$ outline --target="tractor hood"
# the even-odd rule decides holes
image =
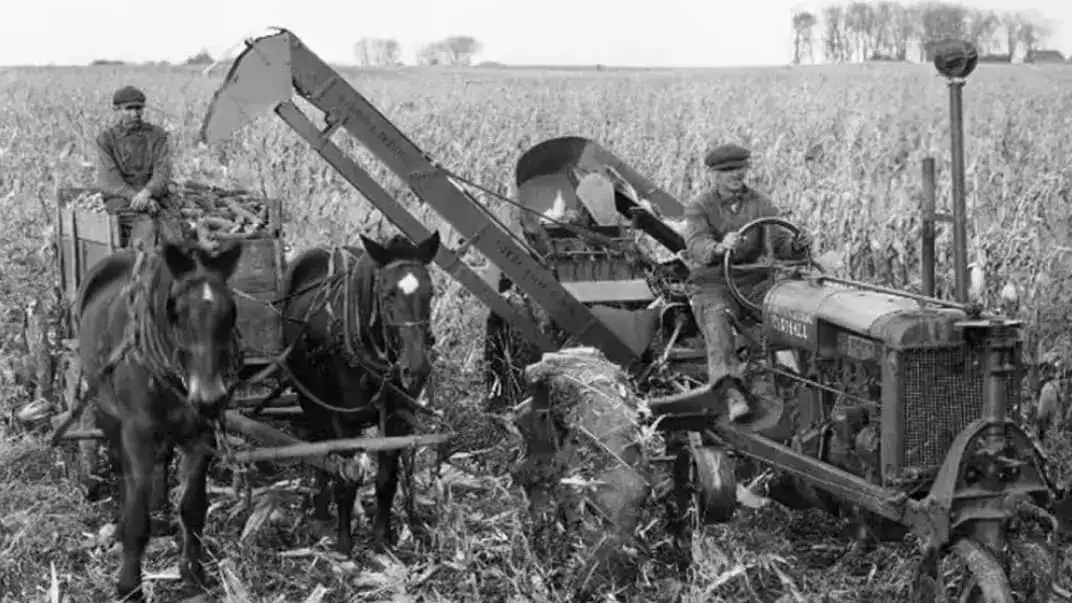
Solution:
[[[785,281],[774,285],[765,297],[763,305],[764,330],[771,339],[785,345],[817,352],[841,346],[859,344],[866,347],[875,343],[894,348],[917,347],[952,344],[961,341],[961,334],[955,327],[955,323],[966,318],[966,313],[957,309],[923,307],[913,299],[849,287],[816,279]],[[864,349],[858,351],[865,356],[871,353]]]

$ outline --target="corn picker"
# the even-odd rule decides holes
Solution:
[[[770,258],[745,267],[727,260],[723,267],[731,284],[746,271],[761,270],[771,275],[769,287],[759,298],[731,289],[749,318],[740,325],[741,353],[747,353],[759,412],[747,423],[729,423],[719,384],[706,383],[705,352],[682,285],[686,269],[676,257],[657,262],[636,243],[641,234],[671,257],[685,246],[671,222],[683,215],[682,204],[594,141],[572,136],[544,141],[523,155],[516,166],[518,225],[507,225],[464,189],[465,180],[437,164],[291,31],[282,30],[247,42],[214,97],[200,135],[207,143],[221,140],[251,120],[256,111],[271,110],[413,241],[425,239],[431,232],[331,139],[341,129],[363,144],[463,237],[459,247],[441,246],[435,262],[488,307],[491,378],[501,396],[524,393],[510,383],[525,355],[552,352],[568,342],[594,347],[633,376],[640,389],[659,396],[649,402],[660,429],[674,435],[675,496],[702,524],[731,520],[736,504],[733,462],[746,456],[776,471],[770,495],[796,507],[816,507],[854,517],[865,533],[885,539],[913,533],[920,542],[922,560],[911,598],[916,601],[945,600],[949,588],[970,601],[1013,601],[1014,590],[1047,601],[1057,568],[1056,545],[1065,493],[1048,477],[1046,455],[1014,419],[1023,400],[1020,322],[987,315],[967,301],[967,285],[961,90],[978,57],[969,44],[947,43],[934,61],[949,81],[953,127],[953,226],[958,300],[948,301],[933,296],[933,205],[924,232],[924,293],[915,294],[829,276],[813,261],[791,264]],[[470,247],[480,252],[496,270],[482,273],[461,260]],[[785,218],[762,218],[742,229],[799,228]],[[322,113],[322,127],[295,103],[295,94]],[[951,582],[939,565],[959,559],[963,568]],[[1008,568],[1030,566],[1024,577]]]

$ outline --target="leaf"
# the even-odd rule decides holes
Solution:
[[[305,599],[303,603],[321,603],[328,592],[332,592],[329,589],[318,583],[311,594]]]
[[[277,506],[277,499],[272,496],[265,496],[259,499],[253,511],[244,525],[242,533],[240,537],[240,541],[244,542],[258,531],[268,519]]]

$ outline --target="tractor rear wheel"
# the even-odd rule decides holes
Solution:
[[[916,603],[956,602],[961,603],[1047,603],[1055,593],[1056,561],[1053,548],[1040,539],[1027,537],[1013,537],[999,556],[973,539],[963,538],[955,542],[946,556],[931,571],[922,571],[918,577],[910,600]]]

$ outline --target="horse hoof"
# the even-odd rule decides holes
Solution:
[[[393,544],[393,536],[390,530],[385,528],[378,528],[373,530],[373,536],[372,543],[377,552],[382,553],[388,552]]]
[[[199,593],[205,591],[208,585],[203,565],[199,563],[192,563],[184,561],[180,565],[180,576],[185,584],[185,589],[191,589]]]
[[[175,535],[176,533],[175,527],[169,519],[163,518],[150,518],[150,533],[152,537],[162,537]]]
[[[350,557],[353,547],[353,543],[352,538],[337,538],[336,545],[336,552],[346,557]]]

